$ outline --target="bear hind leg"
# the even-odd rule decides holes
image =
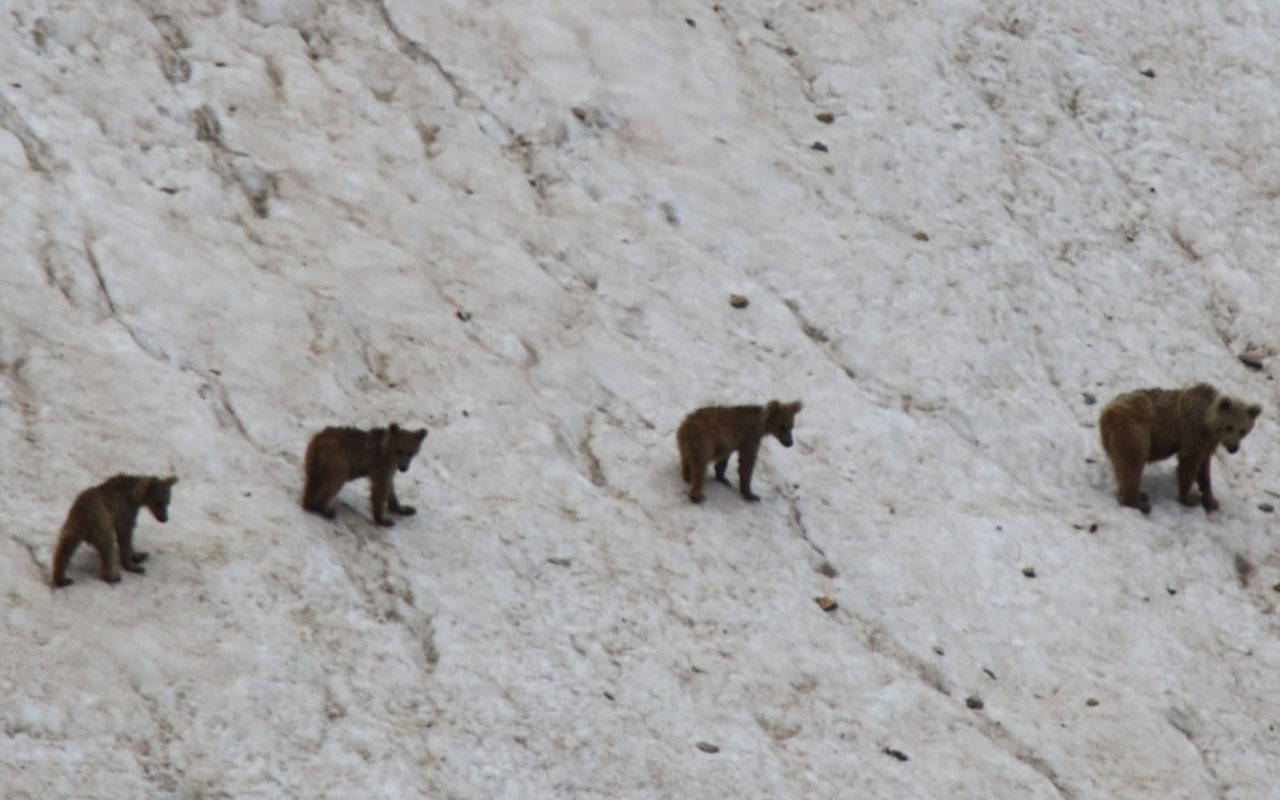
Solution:
[[[321,470],[312,470],[307,476],[303,494],[303,508],[308,511],[314,513],[331,520],[336,518],[336,512],[330,507],[330,503],[345,482],[345,476],[335,473],[326,474]]]
[[[688,496],[692,503],[701,503],[705,498],[703,491],[707,467],[710,459],[705,453],[691,449],[688,460],[688,465],[690,473],[690,488]]]
[[[1140,462],[1128,462],[1118,459],[1113,459],[1113,466],[1115,471],[1118,488],[1117,496],[1120,504],[1126,507],[1136,508],[1145,514],[1150,512],[1151,508],[1148,495],[1140,490],[1144,464]]]
[[[54,587],[65,587],[75,582],[66,575],[72,557],[80,545],[80,539],[65,536],[60,538],[54,554],[52,580]]]

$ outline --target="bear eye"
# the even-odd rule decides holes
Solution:
[[[1226,426],[1226,430],[1229,434],[1230,433],[1234,432],[1234,426],[1230,424]]]

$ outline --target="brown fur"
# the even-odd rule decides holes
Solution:
[[[1210,465],[1214,451],[1222,443],[1231,454],[1237,451],[1241,441],[1251,430],[1261,410],[1260,406],[1222,395],[1209,384],[1198,384],[1181,389],[1143,389],[1119,395],[1102,410],[1099,421],[1102,443],[1115,471],[1120,504],[1149,513],[1149,496],[1139,488],[1145,464],[1178,455],[1177,478],[1179,500],[1186,505],[1202,505],[1207,512],[1220,507],[1211,488]],[[1201,493],[1198,497],[1191,492],[1193,480],[1198,484]]]
[[[378,428],[367,431],[348,427],[329,427],[316,434],[309,443],[305,459],[305,484],[302,499],[302,508],[330,519],[336,516],[329,504],[344,484],[355,479],[367,477],[370,483],[370,499],[373,518],[380,525],[391,527],[395,523],[385,515],[385,509],[404,516],[416,513],[416,508],[401,505],[394,490],[393,479],[396,468],[406,473],[427,434],[427,430],[407,431],[393,423],[387,428]]]
[[[125,570],[141,574],[145,571],[141,564],[148,556],[148,552],[134,552],[132,539],[139,509],[145,505],[159,522],[167,523],[171,489],[178,479],[144,476],[116,475],[103,483],[82,492],[74,500],[60,533],[53,559],[52,582],[55,588],[74,583],[66,574],[72,556],[82,542],[88,542],[99,554],[102,580],[112,583],[120,582],[121,577],[117,564]]]
[[[795,416],[802,408],[802,402],[783,403],[772,401],[765,406],[707,407],[698,409],[684,418],[677,431],[683,479],[690,484],[689,499],[696,504],[704,499],[703,488],[707,465],[714,462],[716,480],[729,486],[726,473],[729,456],[737,450],[739,471],[739,487],[742,497],[749,501],[759,501],[759,497],[752,493],[750,483],[761,441],[767,435],[774,435],[786,448],[793,445],[791,434]]]

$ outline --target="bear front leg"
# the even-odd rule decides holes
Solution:
[[[121,581],[121,575],[116,565],[117,557],[117,549],[114,541],[108,537],[106,542],[98,543],[98,551],[100,560],[101,574],[102,579],[109,583],[117,583]]]
[[[117,531],[117,541],[120,557],[120,565],[124,570],[140,574],[145,573],[145,569],[140,564],[147,554],[138,554],[134,552],[132,545],[132,531],[123,529]]]
[[[1206,512],[1218,510],[1220,506],[1212,491],[1210,473],[1211,455],[1207,455],[1204,459],[1197,475],[1197,483],[1201,493],[1201,504]]]
[[[761,499],[751,491],[751,481],[757,454],[757,449],[750,447],[746,447],[739,451],[738,455],[739,465],[739,486],[742,497],[748,502],[757,502]]]
[[[721,460],[715,463],[715,479],[719,482],[727,486],[731,485],[726,475],[729,458],[729,456],[726,456]]]
[[[390,481],[386,478],[370,478],[370,498],[372,515],[376,523],[385,527],[391,527],[395,525],[394,521],[387,517],[385,513],[390,489]]]
[[[1201,498],[1192,492],[1192,485],[1198,478],[1204,465],[1204,457],[1198,454],[1180,454],[1176,471],[1179,496],[1179,502],[1187,506],[1201,505]]]
[[[389,510],[395,513],[407,516],[412,515],[416,513],[416,507],[402,505],[399,501],[395,491],[393,481],[390,483],[388,503]]]

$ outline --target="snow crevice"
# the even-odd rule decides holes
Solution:
[[[1019,740],[1002,724],[998,721],[984,718],[977,728],[987,739],[1007,752],[1018,761],[1030,768],[1047,781],[1062,800],[1075,800],[1079,796],[1074,789],[1064,781],[1044,758],[1038,755],[1028,746]]]
[[[142,351],[152,358],[163,363],[169,363],[168,356],[158,347],[149,341],[121,314],[113,297],[101,264],[95,252],[92,240],[87,238],[83,241],[83,248],[87,262],[93,273],[101,296],[106,304],[109,314],[128,334]]]
[[[52,158],[48,145],[36,135],[19,111],[6,97],[0,94],[0,128],[8,131],[18,139],[22,146],[29,168],[33,171],[46,175],[51,172],[50,162]]]
[[[454,104],[460,109],[470,111],[480,111],[500,126],[508,138],[514,138],[514,131],[489,109],[481,98],[463,85],[460,79],[453,73],[428,49],[403,32],[392,16],[385,0],[377,0],[377,7],[379,15],[388,30],[394,38],[401,53],[415,63],[430,65],[450,87],[453,93]],[[473,106],[469,109],[465,101],[469,101]]]

